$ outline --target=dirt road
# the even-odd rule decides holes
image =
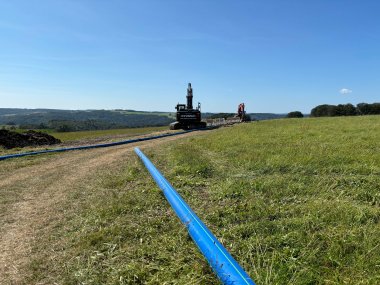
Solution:
[[[78,187],[86,187],[86,183],[91,180],[97,171],[107,169],[107,165],[130,158],[133,154],[133,148],[137,146],[145,148],[186,137],[199,135],[198,131],[186,134],[150,141],[116,147],[69,152],[50,155],[43,155],[0,162],[0,280],[0,284],[24,284],[25,268],[32,256],[31,246],[39,232],[45,230],[64,214],[57,210],[57,205],[65,201],[66,197]]]

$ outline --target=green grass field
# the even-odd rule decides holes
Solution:
[[[173,185],[198,215],[258,284],[380,284],[380,116],[363,117],[303,119],[287,119],[257,122],[219,129],[196,137],[171,142],[143,150]],[[35,283],[44,279],[46,283],[73,284],[218,284],[217,280],[183,227],[137,157],[132,155],[129,160],[123,160],[101,172],[84,188],[69,196],[66,203],[60,205],[61,211],[65,211],[65,219],[39,236],[32,250],[31,274],[28,282]]]
[[[170,128],[167,126],[163,126],[161,127],[154,127],[136,128],[114,129],[107,130],[89,131],[65,132],[59,132],[49,131],[48,133],[59,139],[64,142],[76,140],[87,139],[102,137],[119,135],[134,136],[139,135],[146,134],[158,131],[168,130]]]

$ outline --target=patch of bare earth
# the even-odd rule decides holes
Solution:
[[[13,193],[17,193],[16,199],[5,205],[5,209],[0,216],[0,284],[25,284],[26,268],[32,257],[32,245],[39,233],[46,230],[57,222],[64,213],[57,210],[58,206],[65,201],[68,195],[91,180],[96,172],[105,168],[109,165],[130,157],[135,146],[150,147],[165,142],[199,134],[197,131],[187,134],[139,143],[115,147],[69,152],[52,155],[47,157],[39,156],[28,159],[43,160],[20,168],[14,167],[18,160],[0,162],[0,167],[8,167],[9,171],[3,169],[0,173],[0,197]]]

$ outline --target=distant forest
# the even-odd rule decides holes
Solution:
[[[380,103],[375,103],[371,104],[365,103],[360,103],[355,106],[351,104],[328,105],[326,104],[317,106],[311,110],[311,117],[322,117],[343,116],[367,115],[376,115],[380,114]]]
[[[140,112],[128,110],[79,110],[75,111],[67,110],[35,109],[0,109],[0,125],[16,126],[22,129],[53,129],[62,132],[88,130],[92,130],[141,127],[152,126],[160,126],[167,125],[174,121],[173,115],[169,113],[151,112]]]

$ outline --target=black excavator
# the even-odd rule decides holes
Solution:
[[[190,83],[188,83],[187,94],[186,99],[187,97],[187,104],[179,104],[174,108],[177,110],[176,117],[176,122],[170,123],[170,130],[185,129],[201,129],[207,127],[207,123],[202,121],[201,120],[201,105],[199,102],[197,108],[193,109],[193,91]]]

